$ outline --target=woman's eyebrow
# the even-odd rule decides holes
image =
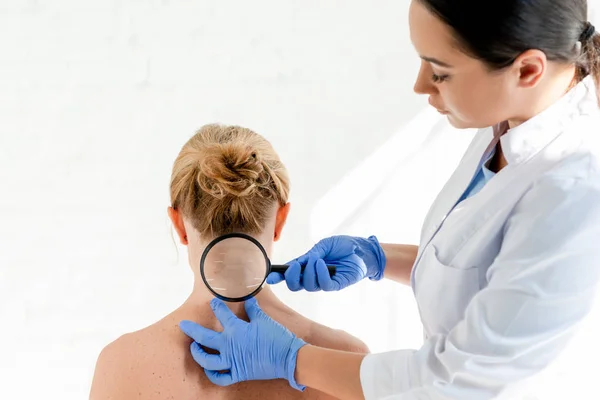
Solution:
[[[445,62],[432,57],[422,56],[419,57],[424,60],[433,64],[435,64],[445,68],[453,68],[451,65]]]

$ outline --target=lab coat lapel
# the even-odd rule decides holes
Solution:
[[[458,167],[442,189],[434,202],[425,219],[421,236],[418,259],[425,246],[434,236],[447,216],[455,206],[457,202],[468,187],[472,179],[478,170],[481,159],[493,140],[493,129],[489,128],[477,132],[471,144],[465,154]]]
[[[439,252],[438,256],[443,261],[451,264],[455,257],[489,219],[499,211],[504,209],[506,204],[515,204],[518,200],[536,180],[546,171],[554,167],[561,158],[560,153],[567,151],[573,151],[578,142],[577,138],[572,136],[559,134],[555,139],[537,152],[528,160],[519,164],[509,164],[491,179],[476,196],[469,198],[457,205],[446,219],[444,230],[439,232],[440,239],[445,245],[438,246]]]

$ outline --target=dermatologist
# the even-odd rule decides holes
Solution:
[[[219,333],[185,321],[179,327],[193,339],[192,356],[216,385],[228,385],[247,380],[287,379],[298,391],[309,387],[342,399],[521,399],[528,382],[551,369],[561,370],[561,364],[594,319],[600,321],[596,300],[600,275],[600,117],[598,94],[600,71],[600,37],[589,21],[586,0],[412,0],[409,13],[410,36],[421,63],[414,90],[429,97],[429,101],[455,128],[479,128],[460,163],[432,205],[423,224],[419,246],[380,243],[374,235],[368,238],[336,236],[321,240],[305,254],[292,261],[286,275],[271,274],[268,283],[286,282],[290,290],[327,291],[340,290],[365,278],[375,281],[385,278],[412,285],[424,330],[423,347],[368,355],[320,348],[305,342],[266,315],[254,299],[245,302],[249,323],[234,316],[223,302],[215,299],[211,304],[224,329]],[[569,367],[570,374],[585,374],[596,367],[577,362]],[[336,264],[337,273],[330,278],[325,264]],[[218,350],[220,354],[207,354],[200,345]],[[390,218],[388,223],[401,225],[403,221]],[[586,398],[600,398],[598,390]],[[584,398],[571,392],[566,398]],[[397,207],[402,207],[402,198],[397,198]]]

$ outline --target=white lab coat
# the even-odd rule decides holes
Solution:
[[[600,117],[593,80],[589,76],[546,111],[499,137],[508,165],[487,183],[479,193],[456,205],[477,169],[482,155],[498,140],[499,127],[479,130],[456,170],[433,204],[424,222],[419,252],[413,271],[413,287],[424,329],[424,344],[419,350],[402,350],[366,356],[361,366],[361,382],[366,399],[422,400],[455,399],[465,400],[476,399],[600,399],[600,376],[597,359],[600,354],[600,308],[597,304],[600,276]]]

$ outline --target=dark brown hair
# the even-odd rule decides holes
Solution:
[[[452,28],[462,49],[468,54],[484,62],[493,70],[501,69],[511,65],[518,56],[529,49],[537,49],[544,52],[548,60],[575,64],[577,68],[577,80],[579,81],[589,75],[593,76],[600,100],[600,35],[594,32],[588,21],[588,5],[586,0],[418,0],[445,23]]]

